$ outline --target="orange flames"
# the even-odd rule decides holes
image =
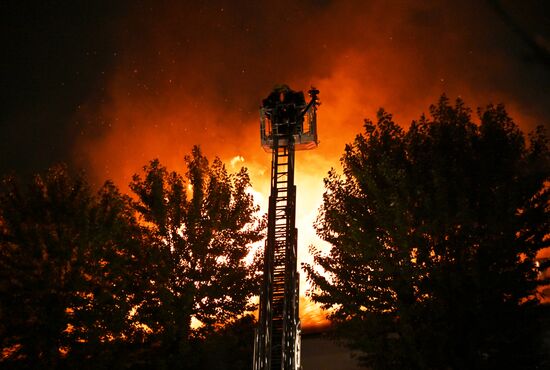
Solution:
[[[394,114],[397,122],[407,125],[444,92],[452,99],[462,95],[470,106],[502,101],[525,129],[531,129],[536,122],[536,110],[520,106],[521,102],[514,98],[513,78],[500,78],[514,73],[515,64],[494,64],[502,55],[486,49],[481,28],[494,26],[499,32],[504,32],[498,19],[483,18],[470,10],[471,5],[454,4],[455,9],[444,9],[436,2],[423,4],[315,1],[300,3],[285,1],[270,6],[253,3],[240,7],[221,1],[206,5],[175,2],[150,6],[136,5],[121,23],[116,38],[121,46],[106,91],[84,103],[76,119],[86,124],[96,136],[84,135],[75,146],[75,154],[98,182],[111,178],[124,189],[134,173],[154,157],[173,170],[184,171],[183,158],[194,144],[199,144],[210,159],[217,155],[233,170],[248,166],[258,199],[266,212],[269,190],[270,156],[260,148],[258,105],[276,83],[287,83],[294,89],[307,90],[311,84],[319,88],[322,104],[318,112],[319,149],[297,153],[297,220],[299,231],[299,262],[310,261],[306,246],[311,244],[327,248],[316,236],[312,227],[323,192],[322,180],[331,166],[337,167],[345,144],[361,131],[364,117],[374,118],[376,110],[382,106]],[[301,306],[304,327],[323,324],[323,316],[308,300]],[[301,287],[303,292],[308,287],[302,275]]]

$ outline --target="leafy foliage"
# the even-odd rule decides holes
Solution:
[[[210,332],[198,341],[193,357],[199,359],[200,363],[199,369],[234,370],[250,370],[253,366],[253,346],[251,345],[254,341],[254,331],[256,323],[252,315],[246,315],[222,327],[218,327],[214,331]]]
[[[59,368],[67,356],[85,351],[89,359],[100,351],[103,343],[112,342],[131,335],[128,313],[135,303],[133,299],[139,279],[132,267],[138,260],[141,249],[137,223],[133,218],[128,198],[120,195],[114,186],[108,182],[94,197],[81,175],[73,178],[62,165],[49,170],[45,176],[37,176],[26,188],[13,178],[4,179],[0,201],[0,334],[2,348],[12,349],[3,356],[7,364],[28,367]]]
[[[391,115],[382,110],[378,114],[378,122],[365,121],[365,132],[348,145],[342,158],[343,176],[331,170],[325,181],[326,189],[316,228],[319,235],[334,246],[326,256],[313,248],[315,262],[325,270],[320,274],[313,265],[303,265],[315,288],[311,293],[313,299],[332,309],[331,317],[352,346],[363,351],[363,362],[377,369],[456,369],[535,368],[539,346],[536,319],[537,307],[536,288],[541,283],[535,263],[536,253],[549,245],[549,199],[550,161],[547,138],[542,127],[531,133],[528,146],[523,134],[501,106],[491,106],[479,111],[481,122],[478,126],[472,122],[470,110],[459,99],[453,107],[444,96],[430,109],[431,119],[423,116],[406,131],[393,122]]]
[[[145,223],[150,236],[153,257],[150,264],[153,274],[146,294],[147,298],[136,312],[138,316],[157,336],[166,352],[167,363],[181,363],[189,353],[189,338],[201,332],[190,329],[193,316],[207,327],[226,324],[235,319],[244,312],[253,308],[249,300],[258,289],[257,265],[259,256],[253,265],[247,265],[245,258],[249,253],[251,244],[263,238],[264,221],[257,216],[258,207],[254,205],[252,196],[247,192],[250,185],[249,177],[245,169],[233,175],[229,174],[220,160],[216,158],[210,166],[198,147],[194,147],[191,156],[186,156],[187,171],[184,176],[169,171],[156,160],[144,168],[144,178],[136,174],[130,186],[139,199],[134,205]]]
[[[155,160],[145,167],[144,179],[136,174],[130,186],[137,196],[133,199],[121,194],[112,183],[107,182],[96,195],[92,193],[83,176],[72,176],[65,166],[56,166],[24,186],[14,178],[5,178],[0,187],[0,347],[2,351],[0,367],[12,369],[30,368],[59,369],[65,368],[94,369],[202,369],[206,363],[221,364],[224,357],[231,360],[222,368],[233,369],[249,368],[252,344],[251,317],[244,314],[253,307],[249,299],[258,289],[258,255],[251,265],[246,262],[252,244],[263,237],[264,219],[259,218],[249,191],[250,181],[245,168],[232,176],[218,158],[210,165],[197,146],[186,159],[187,171],[184,176],[168,171]],[[191,325],[192,317],[200,320],[204,326],[193,329]],[[247,355],[247,362],[238,358]]]

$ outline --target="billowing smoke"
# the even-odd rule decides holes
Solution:
[[[136,172],[151,159],[158,158],[171,169],[183,171],[183,158],[194,144],[199,144],[210,158],[218,154],[230,167],[249,167],[254,186],[265,206],[268,193],[270,156],[259,147],[258,105],[276,83],[288,83],[293,89],[306,90],[312,85],[320,89],[321,105],[318,118],[320,146],[316,151],[300,153],[297,157],[298,215],[300,259],[307,260],[307,244],[320,244],[311,226],[321,201],[322,179],[331,166],[336,166],[345,144],[361,131],[364,117],[374,118],[377,108],[382,107],[393,113],[398,123],[407,126],[444,92],[452,99],[460,96],[473,108],[492,102],[502,102],[526,131],[549,120],[550,104],[544,104],[550,92],[550,70],[531,56],[531,50],[508,26],[486,1],[333,1],[325,0],[281,1],[134,1],[113,34],[117,50],[107,89],[83,106],[78,119],[95,127],[95,136],[86,135],[75,144],[75,153],[98,181],[110,178],[124,188]],[[544,41],[543,15],[532,3],[519,13],[517,21],[526,31]],[[514,4],[503,2],[513,13]]]

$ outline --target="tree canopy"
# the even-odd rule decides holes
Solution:
[[[205,325],[204,331],[213,326],[226,324],[253,307],[249,299],[257,293],[259,285],[258,265],[259,255],[251,266],[244,261],[251,249],[251,244],[263,239],[264,220],[258,216],[258,207],[254,204],[252,195],[248,192],[250,181],[246,170],[242,169],[237,174],[229,174],[221,161],[217,157],[210,166],[198,147],[194,147],[191,155],[185,157],[187,171],[184,176],[174,172],[170,172],[156,160],[144,168],[144,177],[135,175],[130,186],[139,199],[133,204],[145,223],[154,256],[149,264],[154,273],[146,293],[148,297],[137,311],[143,323],[158,333],[166,354],[167,363],[182,360],[189,354],[188,339],[192,334],[191,319],[195,318]]]
[[[325,193],[316,226],[317,233],[333,246],[327,255],[313,248],[314,260],[325,271],[319,271],[315,265],[303,265],[314,288],[310,294],[314,300],[331,309],[330,317],[351,346],[362,351],[362,362],[376,369],[459,369],[534,368],[539,363],[540,343],[537,325],[537,286],[546,282],[538,279],[539,271],[549,266],[534,263],[537,252],[550,245],[549,232],[550,159],[547,138],[541,126],[529,135],[528,140],[500,104],[478,111],[480,124],[473,123],[470,110],[460,99],[452,106],[444,95],[430,110],[430,117],[423,116],[406,130],[394,123],[390,114],[380,109],[377,124],[366,119],[363,133],[347,146],[341,161],[343,173],[339,175],[333,168],[325,180]]]
[[[65,166],[55,166],[42,176],[38,175],[26,187],[13,178],[3,180],[0,197],[0,334],[4,361],[15,366],[30,367],[59,368],[63,358],[85,352],[90,359],[102,350],[103,345],[131,336],[133,328],[128,313],[136,303],[135,298],[140,279],[134,266],[144,262],[139,258],[142,253],[138,225],[129,206],[129,198],[121,195],[111,183],[106,183],[97,194],[93,195],[83,177],[70,175]]]
[[[246,169],[230,175],[218,157],[210,165],[197,146],[185,158],[187,172],[183,175],[169,171],[156,160],[151,161],[140,175],[135,175],[130,185],[134,198],[122,194],[109,181],[96,193],[92,192],[83,175],[74,175],[64,166],[56,166],[26,184],[11,177],[4,178],[0,189],[0,368],[161,369],[202,369],[207,361],[220,363],[224,354],[233,354],[227,369],[250,368],[252,341],[245,347],[238,333],[252,337],[251,317],[246,315],[254,306],[249,299],[258,291],[258,255],[250,260],[251,244],[263,238],[265,224],[249,192],[250,182]],[[212,346],[217,346],[214,357],[208,358]],[[223,337],[227,337],[226,346],[219,347]],[[245,356],[246,360],[238,360],[238,354]]]

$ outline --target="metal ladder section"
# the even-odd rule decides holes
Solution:
[[[260,323],[262,327],[257,334],[254,370],[297,370],[296,351],[296,339],[298,334],[299,322],[298,314],[299,296],[297,264],[297,230],[295,226],[296,190],[294,183],[294,144],[291,135],[284,135],[287,139],[284,146],[278,147],[279,135],[274,135],[274,142],[272,156],[271,191],[269,202],[268,223],[268,236],[265,249],[264,286],[260,300]]]

